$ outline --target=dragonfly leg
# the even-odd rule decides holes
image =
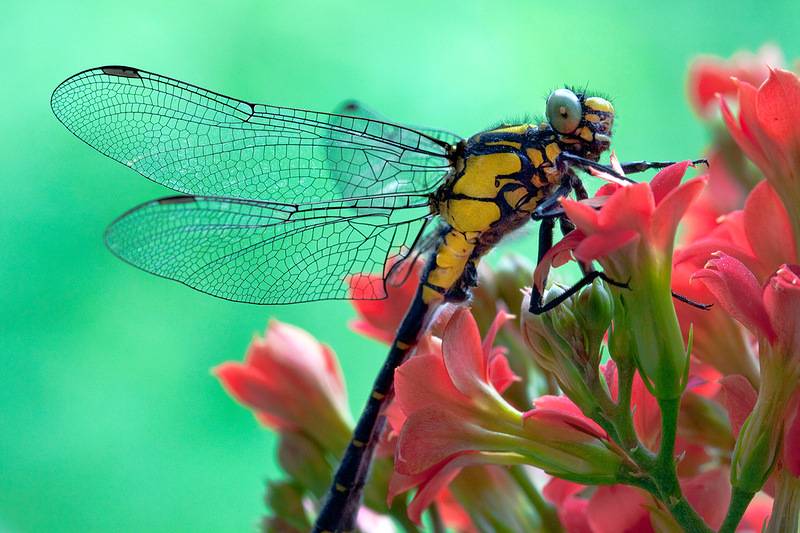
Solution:
[[[543,260],[544,256],[552,247],[554,224],[555,226],[555,217],[542,218],[539,228],[538,249],[538,254],[537,265]],[[531,288],[530,309],[538,308],[544,305],[543,300],[543,295],[535,285]],[[546,285],[547,277],[545,276],[542,282],[543,287]]]
[[[657,162],[641,161],[622,163],[621,166],[625,174],[630,174],[642,172],[651,169],[657,169],[664,168],[676,163],[673,161],[663,161]],[[705,159],[698,159],[691,162],[694,165],[702,164],[708,166],[708,161]]]
[[[617,178],[618,179],[632,183],[636,183],[635,181],[622,174],[621,174],[611,167],[607,165],[566,152],[563,152],[559,154],[558,158],[563,161],[569,161],[581,166],[594,168],[607,173]]]
[[[558,296],[546,303],[542,303],[540,298],[535,300],[532,294],[529,312],[537,315],[544,313],[553,309],[581,290],[584,287],[591,284],[596,279],[602,279],[607,283],[614,286],[628,289],[630,288],[628,282],[619,282],[608,277],[605,273],[598,271],[591,271],[584,275],[581,279]]]
[[[573,180],[567,177],[550,195],[540,202],[531,215],[532,220],[539,221],[555,218],[562,216],[564,212],[560,205],[560,200],[568,195],[573,190]],[[540,235],[541,238],[541,230]]]

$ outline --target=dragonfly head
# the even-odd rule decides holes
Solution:
[[[562,149],[589,159],[598,160],[601,154],[609,148],[614,116],[614,109],[612,105],[607,99],[596,96],[591,96],[565,88],[561,88],[552,92],[547,100],[546,109],[547,121],[558,136]]]

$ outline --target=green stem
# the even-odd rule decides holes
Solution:
[[[629,360],[628,362],[617,365],[618,373],[618,396],[614,419],[616,428],[620,438],[619,444],[625,448],[628,453],[642,447],[640,443],[633,424],[631,404],[632,388],[635,373],[635,369]]]
[[[555,508],[546,502],[528,477],[523,466],[517,465],[509,468],[510,475],[516,482],[528,499],[539,515],[542,521],[542,531],[545,533],[561,533],[563,529],[557,514]]]
[[[719,533],[734,533],[745,511],[754,495],[754,493],[734,487],[724,521],[719,530]]]
[[[663,474],[675,474],[675,468],[674,455],[680,399],[666,399],[658,400],[661,413],[661,435],[660,446],[656,460],[656,468]],[[664,477],[674,477],[674,481],[677,483],[677,475]]]
[[[675,442],[680,398],[658,400],[661,411],[662,424],[661,445],[650,472],[653,477],[659,492],[658,497],[667,507],[674,518],[686,531],[697,532],[707,532],[711,531],[701,518],[688,503],[682,493],[677,475],[674,458]]]

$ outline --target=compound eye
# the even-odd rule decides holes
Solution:
[[[567,89],[556,89],[548,98],[546,106],[546,112],[548,120],[554,129],[560,133],[567,134],[574,132],[578,127],[580,123],[582,114],[582,109],[581,104],[577,96],[571,91]]]

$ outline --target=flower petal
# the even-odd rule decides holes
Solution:
[[[647,506],[652,505],[652,500],[641,490],[624,485],[600,486],[591,499],[588,508],[588,517],[593,533],[610,533],[629,532],[644,533],[652,530]]]
[[[489,369],[489,379],[494,388],[501,394],[512,384],[521,380],[520,376],[516,375],[512,369],[506,356],[501,353],[497,353],[490,358]]]
[[[558,507],[568,498],[580,492],[586,488],[586,486],[566,480],[554,477],[549,480],[542,490],[542,495],[550,502],[554,504]]]
[[[708,179],[704,177],[700,177],[691,180],[665,194],[653,213],[650,232],[653,245],[657,248],[663,250],[671,250],[675,237],[678,224],[690,206],[703,190]],[[681,174],[685,171],[685,166]]]
[[[754,333],[764,335],[770,340],[774,339],[775,335],[761,297],[761,289],[753,273],[743,264],[733,257],[720,253],[715,253],[713,258],[706,264],[706,268],[698,271],[692,276],[692,280],[698,280],[703,283],[715,297],[723,308],[737,320]]]
[[[395,381],[396,399],[402,410],[407,416],[433,405],[451,409],[455,408],[460,404],[468,405],[470,400],[454,387],[445,367],[441,355],[420,353],[406,360],[395,372]]]
[[[491,436],[489,432],[465,419],[457,417],[437,407],[432,407],[410,414],[398,438],[395,457],[395,468],[397,472],[407,475],[418,474],[454,455],[463,452],[481,449],[483,443]]]
[[[780,198],[767,181],[761,181],[749,194],[745,204],[743,226],[750,244],[760,262],[770,271],[778,264],[797,262],[797,255],[791,221],[784,205]]]
[[[573,230],[562,239],[549,250],[544,255],[534,271],[533,279],[535,287],[542,293],[544,292],[544,281],[552,267],[556,268],[565,264],[572,259],[572,253],[575,248],[582,240],[586,238],[585,234],[579,230]]]
[[[768,159],[753,133],[752,128],[755,121],[755,97],[756,89],[751,85],[744,82],[739,82],[740,118],[736,119],[726,101],[720,95],[719,100],[723,118],[729,132],[746,156],[763,170],[769,167]],[[749,125],[745,122],[744,116],[749,117]]]
[[[488,361],[498,332],[505,324],[507,322],[515,317],[515,316],[501,309],[497,314],[490,327],[482,343],[482,347],[485,360]]]
[[[650,183],[653,194],[654,200],[656,207],[670,193],[678,187],[691,161],[682,161],[669,166],[659,171],[653,178]]]
[[[780,266],[768,281],[764,289],[763,299],[773,327],[780,343],[791,357],[797,357],[800,352],[800,265],[786,264]]]
[[[734,437],[737,437],[745,421],[752,411],[755,405],[757,397],[757,393],[746,377],[739,375],[731,375],[723,378],[720,381],[721,386],[719,400],[725,408],[728,413]]]
[[[715,468],[689,479],[681,484],[685,497],[691,505],[711,528],[715,530],[720,527],[724,519],[726,511],[725,506],[719,503],[729,501],[731,490],[728,471],[724,468]]]
[[[575,257],[580,261],[586,262],[607,256],[613,252],[623,247],[639,238],[639,233],[633,230],[620,230],[620,231],[604,233],[598,233],[585,238],[579,243],[574,252]]]
[[[800,80],[797,75],[789,71],[781,69],[775,69],[770,72],[769,77],[759,90],[757,97],[757,105],[759,124],[772,141],[780,145],[785,154],[796,148],[800,145],[800,134],[797,127],[800,122]]]
[[[252,367],[240,363],[228,362],[217,366],[213,371],[229,394],[241,403],[252,409],[270,414],[268,418],[276,423],[275,429],[290,429],[297,428],[298,424],[291,413],[287,413],[285,408],[292,403],[292,398],[286,398],[280,391],[275,391],[272,382],[264,378],[260,372]]]
[[[420,486],[420,488],[409,505],[407,511],[408,517],[417,524],[421,523],[421,517],[422,513],[437,497],[458,475],[464,467],[480,462],[478,452],[466,452],[458,456],[445,462],[440,466],[432,470],[425,481]]]
[[[463,394],[470,397],[485,391],[485,386],[488,382],[486,358],[484,354],[479,330],[476,322],[467,308],[460,308],[455,313],[445,329],[442,341],[442,350],[447,371],[455,387]]]
[[[648,227],[650,218],[655,209],[655,203],[652,191],[648,183],[638,183],[625,187],[620,187],[605,203],[598,216],[599,224],[607,231],[625,229],[643,231]]]
[[[790,400],[784,427],[784,434],[783,453],[782,457],[783,467],[789,471],[794,476],[800,478],[800,384]]]
[[[589,206],[581,202],[575,201],[568,198],[563,198],[561,204],[567,216],[583,234],[592,234],[599,229],[598,214],[596,210]]]

